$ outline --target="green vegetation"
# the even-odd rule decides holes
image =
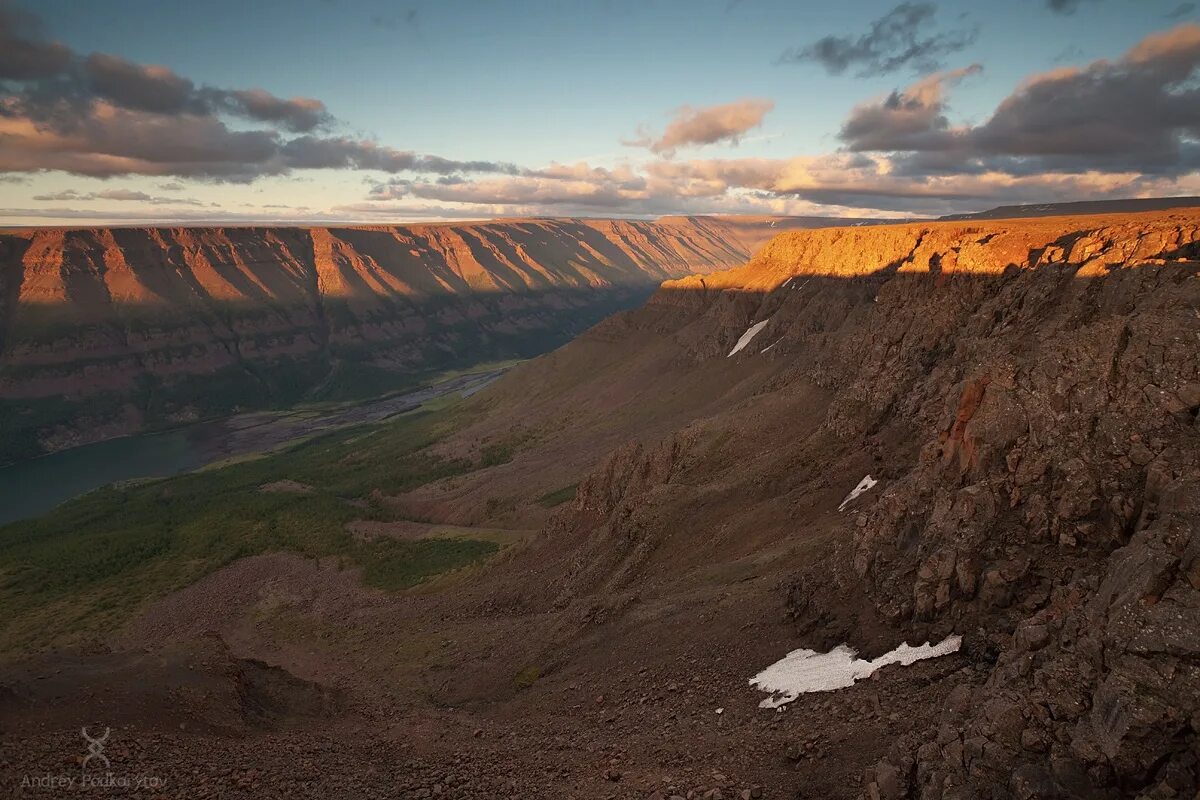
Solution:
[[[542,506],[546,508],[552,508],[568,501],[574,499],[579,484],[573,484],[545,494],[540,497],[537,502]]]
[[[481,466],[485,468],[508,463],[521,448],[533,441],[533,435],[527,431],[517,431],[510,434],[503,439],[487,444],[481,448]]]
[[[484,559],[501,547],[495,542],[456,538],[358,540],[345,531],[346,522],[365,517],[388,520],[392,515],[373,493],[396,494],[442,477],[467,472],[475,466],[465,459],[447,460],[426,453],[425,448],[464,422],[462,409],[453,404],[434,412],[424,411],[402,416],[382,425],[353,428],[320,437],[274,455],[172,478],[98,490],[68,503],[46,516],[0,528],[0,653],[111,630],[123,623],[147,600],[175,591],[238,559],[267,552],[286,551],[313,558],[336,556],[360,567],[365,583],[386,590],[405,589],[429,577]],[[261,487],[285,479],[314,487],[310,492],[263,492]]]
[[[514,686],[519,690],[526,689],[534,685],[541,676],[541,671],[539,667],[535,666],[528,666],[520,671],[514,678]]]

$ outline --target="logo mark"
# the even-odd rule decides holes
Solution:
[[[88,743],[88,753],[83,762],[82,767],[86,770],[89,762],[96,759],[103,763],[106,769],[110,767],[110,761],[104,754],[104,746],[111,732],[109,727],[105,728],[103,735],[96,737],[90,736],[86,726],[81,728],[81,733],[83,737]]]

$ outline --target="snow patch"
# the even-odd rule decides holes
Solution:
[[[731,357],[746,347],[751,341],[767,324],[770,318],[768,318],[749,327],[742,335],[734,347],[729,353],[726,358]]]
[[[758,704],[760,708],[781,708],[806,693],[831,691],[851,686],[857,681],[868,677],[881,668],[892,664],[909,665],[918,661],[953,654],[961,648],[962,636],[952,635],[936,645],[928,643],[915,647],[903,643],[891,651],[870,661],[857,658],[857,651],[844,643],[826,654],[807,649],[797,649],[749,680],[751,686],[772,694]]]
[[[838,511],[844,510],[846,506],[861,495],[875,486],[879,482],[867,474],[859,483],[845,498],[839,506]]]

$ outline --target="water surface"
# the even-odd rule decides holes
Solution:
[[[498,378],[506,368],[464,375],[411,391],[352,405],[320,410],[304,409],[288,412],[248,413],[220,421],[199,423],[167,432],[129,436],[74,448],[0,468],[0,524],[45,514],[67,500],[102,486],[133,479],[166,477],[241,455],[277,450],[299,440],[339,428],[379,422],[397,414],[414,410],[432,399],[454,393],[469,396]]]
[[[190,429],[180,429],[164,433],[130,436],[78,447],[0,468],[0,524],[46,513],[67,500],[103,485],[136,478],[163,477],[198,468],[206,460]]]

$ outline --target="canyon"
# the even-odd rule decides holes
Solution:
[[[77,725],[105,719],[123,743],[117,768],[161,775],[179,796],[283,797],[300,790],[408,797],[859,798],[874,800],[1189,797],[1200,791],[1200,504],[1200,210],[1174,209],[1149,213],[830,228],[779,234],[741,266],[666,280],[642,306],[612,316],[453,406],[208,475],[112,489],[0,539],[0,554],[29,596],[0,587],[23,612],[0,625],[0,642],[24,654],[0,667],[0,708],[24,736],[8,763],[53,768],[77,742]],[[777,711],[749,681],[790,652],[854,653],[868,663],[908,646],[954,641],[939,657],[882,667],[844,689],[800,694]],[[398,590],[382,590],[351,548],[462,539],[500,543],[480,561]],[[189,546],[174,507],[204,480],[227,482],[189,507],[247,504],[259,516],[235,523],[231,549],[199,573],[191,566],[221,543],[209,530]],[[277,533],[322,508],[343,550],[320,550],[307,520],[292,544]],[[124,559],[112,578],[86,569],[96,543]],[[168,538],[139,510],[165,508]]]
[[[246,410],[285,407],[301,401],[349,401],[411,387],[437,373],[482,362],[524,358],[555,348],[611,313],[639,303],[664,279],[734,266],[779,230],[835,223],[823,218],[669,217],[655,221],[537,220],[344,228],[150,228],[0,230],[0,463],[150,429],[160,429]]]

